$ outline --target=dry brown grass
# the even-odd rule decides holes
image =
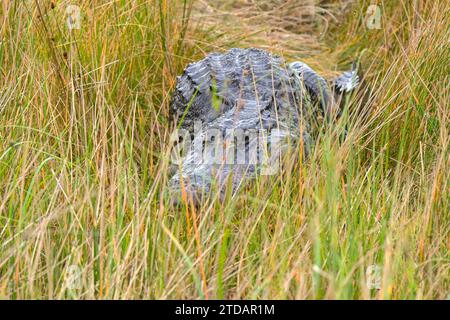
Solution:
[[[7,298],[286,298],[399,299],[448,298],[449,286],[449,132],[448,5],[446,1],[379,1],[383,9],[382,30],[368,30],[363,22],[368,1],[322,1],[313,18],[299,24],[298,15],[305,5],[300,1],[227,1],[217,8],[198,1],[189,20],[189,3],[162,0],[98,1],[78,0],[83,15],[82,28],[71,32],[66,28],[64,11],[69,1],[36,1],[8,1],[3,1],[0,10],[0,296]],[[167,194],[169,139],[168,103],[175,80],[186,64],[213,50],[224,50],[235,45],[265,47],[290,59],[303,59],[328,76],[360,57],[371,93],[367,116],[346,113],[334,129],[319,135],[312,157],[307,162],[289,161],[278,177],[262,178],[225,203],[206,202],[197,210],[171,207]],[[371,265],[382,268],[380,290],[368,289],[366,270]],[[338,141],[344,126],[351,128],[346,141]],[[320,35],[321,28],[328,23],[327,33]]]

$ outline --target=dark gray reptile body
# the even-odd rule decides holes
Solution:
[[[309,136],[308,116],[315,105],[325,114],[329,104],[330,95],[326,87],[326,82],[305,64],[298,62],[286,65],[282,59],[263,50],[252,49],[232,49],[225,53],[212,53],[202,60],[187,66],[184,72],[177,80],[176,88],[173,94],[170,106],[172,115],[178,120],[178,127],[194,134],[194,122],[201,122],[202,131],[194,135],[193,145],[197,142],[202,141],[197,146],[211,143],[207,134],[208,130],[215,129],[221,132],[225,140],[231,136],[227,129],[260,130],[268,130],[269,134],[274,128],[287,147],[287,140],[295,141],[302,137],[306,148],[310,145]],[[187,152],[177,172],[170,181],[170,188],[177,193],[182,187],[197,200],[215,184],[223,192],[223,186],[232,172],[232,189],[237,190],[245,177],[253,177],[258,171],[258,166],[248,161],[242,164],[217,163],[213,164],[198,160],[199,149],[194,147]],[[253,144],[257,143],[257,138],[250,135],[243,146],[247,153]]]

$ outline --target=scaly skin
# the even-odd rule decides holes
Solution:
[[[226,183],[231,173],[232,192],[238,190],[244,179],[253,177],[261,171],[262,166],[249,160],[239,162],[230,160],[232,156],[226,152],[217,162],[213,163],[199,159],[203,149],[213,145],[208,134],[212,132],[221,133],[222,141],[228,141],[227,150],[231,150],[230,143],[234,134],[240,130],[267,132],[269,139],[273,138],[273,145],[279,142],[281,152],[301,137],[306,151],[310,147],[309,130],[310,118],[318,108],[325,114],[330,102],[330,91],[326,85],[326,81],[304,63],[296,62],[286,66],[281,58],[259,49],[238,49],[234,48],[223,54],[215,53],[210,54],[202,60],[187,66],[183,74],[177,78],[176,89],[173,94],[170,106],[171,115],[177,120],[177,126],[194,136],[191,147],[178,167],[177,173],[171,178],[170,187],[175,198],[179,198],[180,192],[183,187],[195,202],[201,201],[202,194],[209,192],[212,185],[217,185],[222,198]],[[245,149],[246,155],[258,141],[257,135],[250,134],[246,141],[237,147],[239,153]],[[198,132],[194,132],[194,124],[197,120],[200,124]],[[265,150],[258,149],[257,156],[261,158]],[[274,153],[273,157],[279,156]]]

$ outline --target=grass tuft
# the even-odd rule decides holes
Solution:
[[[226,1],[221,3],[184,0],[75,1],[81,10],[81,30],[67,28],[66,1],[23,1],[3,0],[0,9],[0,297],[11,299],[167,298],[342,299],[447,299],[449,291],[449,161],[449,9],[447,1],[378,1],[382,11],[381,29],[367,29],[365,16],[370,1],[323,1],[299,21],[309,1]],[[353,97],[339,122],[328,130],[319,132],[309,160],[299,157],[301,145],[289,152],[281,173],[274,177],[261,177],[224,202],[206,201],[198,208],[171,206],[166,187],[170,174],[168,142],[173,125],[169,120],[169,98],[177,77],[186,65],[210,51],[221,51],[234,46],[266,47],[290,60],[303,59],[329,78],[358,58],[364,69],[364,99]],[[379,289],[369,287],[371,266],[376,266],[380,276]],[[349,132],[344,142],[340,138],[345,127]]]

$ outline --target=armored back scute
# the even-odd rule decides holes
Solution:
[[[330,99],[330,91],[326,86],[326,81],[305,64],[299,62],[288,65],[279,57],[259,49],[235,49],[222,53],[212,53],[196,63],[189,64],[177,81],[170,105],[170,113],[177,122],[177,127],[189,131],[193,138],[187,151],[170,183],[175,198],[183,188],[195,201],[200,201],[201,195],[209,192],[213,185],[217,186],[222,195],[226,181],[231,181],[233,191],[237,190],[242,183],[244,177],[253,177],[261,170],[261,160],[277,158],[277,155],[267,155],[269,149],[275,145],[274,139],[280,143],[280,148],[284,150],[287,145],[302,138],[305,151],[309,149],[309,123],[308,116],[312,108],[326,109]],[[209,156],[209,146],[214,144],[216,149],[221,142],[224,147],[219,161],[210,161],[204,158]],[[230,144],[238,150],[228,153]],[[268,142],[269,148],[264,148],[261,141]],[[244,143],[233,145],[236,140],[244,141]],[[235,137],[236,132],[246,137]],[[194,132],[195,125],[202,130]],[[244,153],[244,157],[239,157],[239,153]],[[213,130],[215,135],[209,135]]]

